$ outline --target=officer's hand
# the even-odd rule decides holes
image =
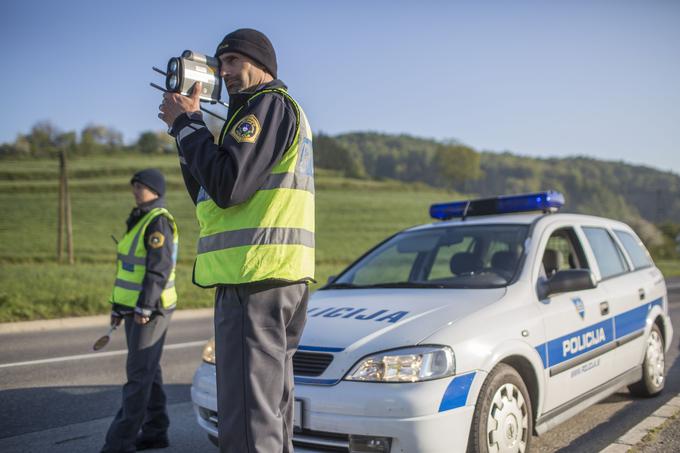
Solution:
[[[184,96],[178,93],[165,93],[163,96],[163,101],[159,107],[160,112],[157,116],[166,123],[171,128],[174,122],[177,117],[186,112],[195,112],[200,110],[200,95],[202,87],[202,82],[196,82],[190,96]]]
[[[135,313],[134,318],[135,323],[139,324],[140,325],[144,325],[149,322],[150,318],[151,317],[145,316],[143,316],[139,314]]]
[[[111,314],[110,325],[113,326],[118,326],[121,324],[122,318],[121,316],[113,312]]]

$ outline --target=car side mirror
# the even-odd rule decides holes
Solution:
[[[556,272],[552,277],[545,282],[543,289],[544,297],[559,293],[586,290],[595,288],[597,285],[593,273],[588,269],[569,269]]]
[[[332,283],[337,277],[337,275],[332,275],[328,277],[327,282],[326,284],[328,285]]]

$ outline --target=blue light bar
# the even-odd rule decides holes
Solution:
[[[563,194],[555,191],[544,192],[479,199],[437,204],[433,204],[430,208],[430,216],[436,219],[445,220],[458,217],[464,218],[470,216],[490,215],[536,211],[550,212],[558,210],[565,202]]]

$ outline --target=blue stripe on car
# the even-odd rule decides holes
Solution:
[[[646,316],[649,310],[647,304],[646,304],[637,308],[616,316],[615,321],[617,338],[623,337],[639,330],[644,329],[646,321]]]
[[[601,322],[573,332],[553,340],[549,341],[547,346],[549,367],[554,366],[614,341],[614,324],[611,318]],[[564,347],[565,342],[569,343],[572,339],[577,349]]]
[[[325,352],[342,352],[345,348],[330,347],[312,346],[300,345],[297,349],[301,351]]]
[[[647,317],[647,313],[655,306],[662,306],[662,297],[651,302],[619,315],[615,317],[616,333],[617,339],[628,335],[639,330],[644,329]]]
[[[614,317],[536,346],[535,348],[541,358],[544,368],[549,368],[593,350],[626,336],[644,329],[649,311],[655,306],[662,306],[663,298],[659,298]],[[568,340],[575,340],[578,347],[576,351],[572,351],[571,348],[565,348],[564,342]]]
[[[476,372],[472,372],[467,374],[456,376],[449,384],[444,394],[439,407],[439,412],[442,412],[464,406],[467,400],[467,397]]]
[[[544,368],[548,368],[547,344],[547,343],[543,343],[535,348],[539,354]]]
[[[335,385],[340,380],[336,379],[322,379],[308,378],[295,376],[294,381],[296,385],[301,384],[324,385]]]

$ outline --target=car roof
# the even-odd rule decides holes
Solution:
[[[581,214],[563,213],[551,213],[533,212],[531,213],[503,214],[469,217],[464,220],[457,218],[449,220],[420,225],[409,228],[403,231],[417,231],[445,227],[475,225],[510,224],[529,225],[538,220],[542,223],[550,224],[556,221],[578,224],[590,224],[596,226],[607,226],[620,229],[629,230],[631,228],[624,223],[616,220],[595,216]]]

